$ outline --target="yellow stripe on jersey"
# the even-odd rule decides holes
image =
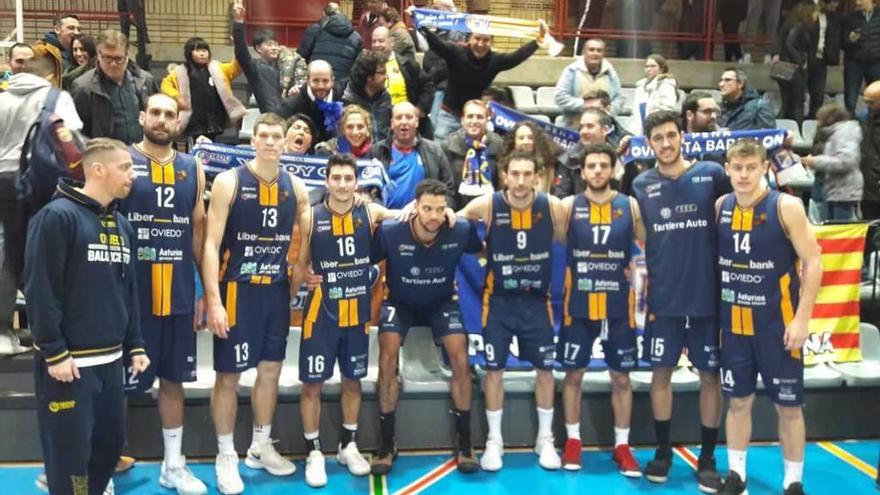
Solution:
[[[636,318],[636,302],[635,291],[630,287],[628,298],[629,313],[629,320],[630,328],[637,329]]]
[[[269,185],[261,183],[259,185],[259,202],[260,206],[278,206],[278,182]]]
[[[553,312],[552,306],[550,298],[547,298],[546,303],[546,309],[549,323],[552,325],[554,321]]]
[[[359,325],[358,308],[358,302],[357,298],[352,298],[350,299],[342,299],[338,301],[338,322],[340,327],[350,327]]]
[[[175,173],[173,163],[162,164],[151,160],[150,166],[151,180],[154,184],[169,185],[175,185]]]
[[[779,283],[781,294],[780,308],[784,326],[787,327],[794,317],[794,311],[791,296],[791,292],[790,288],[791,284],[791,278],[789,272],[780,277]]]
[[[607,293],[603,292],[595,292],[589,294],[589,316],[590,320],[602,320],[607,319]]]
[[[234,281],[228,281],[226,288],[226,304],[225,304],[227,315],[227,325],[231,328],[236,326],[237,322],[237,292],[238,284]]]
[[[564,320],[563,324],[567,326],[572,324],[572,318],[570,312],[570,303],[572,287],[572,280],[571,267],[566,268],[564,287],[565,293],[564,299],[563,314]]]
[[[754,212],[753,208],[743,209],[735,205],[733,213],[732,228],[733,231],[743,231],[748,232],[752,230]]]
[[[494,288],[494,273],[491,271],[489,271],[486,281],[483,295],[482,314],[481,318],[483,327],[487,326],[489,307],[489,299],[493,292]]]
[[[352,215],[353,214],[349,213],[342,217],[334,215],[331,216],[332,220],[332,232],[333,236],[354,235],[354,227]]]
[[[531,208],[527,208],[522,210],[518,210],[511,208],[511,226],[513,230],[530,230],[532,227],[532,215]]]
[[[171,314],[171,285],[173,274],[173,264],[167,263],[155,263],[151,265],[151,284],[152,294],[151,307],[153,316],[167,316]]]
[[[319,285],[315,290],[303,323],[303,339],[309,339],[312,334],[313,326],[317,319],[322,297],[322,290]]]
[[[730,307],[732,312],[731,317],[732,322],[731,329],[733,334],[747,336],[754,336],[754,328],[752,308],[733,305]]]
[[[594,225],[602,224],[606,225],[611,224],[612,214],[611,202],[601,205],[590,202],[590,223]]]

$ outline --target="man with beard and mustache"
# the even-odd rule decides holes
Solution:
[[[342,99],[343,87],[336,86],[333,70],[328,62],[321,60],[315,60],[308,65],[308,73],[307,80],[297,95],[283,101],[277,113],[284,118],[289,118],[296,114],[305,114],[317,125],[317,131],[313,144],[317,144],[328,140],[336,136],[338,120],[341,116],[343,104]]]
[[[387,260],[386,270],[387,295],[380,312],[379,359],[379,390],[380,448],[372,463],[372,474],[387,474],[397,454],[395,439],[395,412],[399,395],[398,368],[399,351],[410,328],[422,325],[431,326],[435,343],[445,347],[452,369],[452,379],[450,384],[457,439],[455,448],[458,470],[465,473],[475,472],[479,467],[471,445],[470,428],[471,380],[468,365],[468,345],[458,300],[454,298],[455,271],[463,253],[478,253],[484,248],[473,225],[460,218],[450,226],[447,222],[448,186],[436,179],[426,179],[417,185],[415,191],[415,217],[407,222],[384,222],[373,235],[372,262]]]
[[[714,132],[718,130],[717,125],[717,118],[720,112],[718,105],[714,98],[710,93],[703,91],[695,91],[687,96],[682,106],[682,119],[687,133]],[[720,164],[725,163],[726,159],[723,152],[711,153],[705,152],[697,157],[698,161],[711,161]]]
[[[566,214],[567,235],[564,316],[555,358],[565,369],[563,400],[567,437],[562,462],[566,470],[578,470],[581,466],[580,409],[584,371],[589,363],[594,341],[600,337],[612,384],[612,404],[614,416],[615,449],[613,459],[618,465],[620,473],[628,477],[641,477],[641,470],[629,446],[630,421],[632,409],[632,389],[628,373],[638,364],[634,301],[630,284],[629,268],[636,225],[640,217],[639,206],[632,197],[611,190],[611,181],[617,157],[613,147],[602,142],[584,147],[584,161],[581,172],[587,190],[562,200],[562,211]]]
[[[158,408],[165,450],[159,481],[163,487],[190,494],[207,494],[206,486],[186,467],[186,459],[181,454],[184,408],[183,382],[196,381],[196,335],[194,325],[195,291],[195,266],[201,263],[201,258],[206,216],[202,197],[205,181],[204,170],[195,157],[175,150],[172,146],[179,110],[176,100],[161,92],[149,97],[138,119],[144,130],[142,141],[130,146],[135,178],[130,195],[119,204],[120,211],[127,216],[137,234],[136,246],[137,250],[136,266],[142,332],[147,353],[154,365],[138,376],[125,375],[125,389],[132,394],[149,391],[158,375],[159,380]]]

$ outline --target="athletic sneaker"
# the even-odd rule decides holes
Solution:
[[[788,488],[784,490],[784,495],[805,495],[804,489],[802,483],[798,482],[790,484]]]
[[[700,458],[698,464],[698,470],[697,475],[700,492],[716,494],[723,484],[720,476],[717,471],[714,456],[713,458],[707,459]]]
[[[390,470],[398,454],[396,448],[392,450],[387,450],[384,448],[380,447],[380,449],[372,459],[370,469],[371,474],[376,475],[386,475]]]
[[[198,479],[186,465],[186,460],[183,456],[181,463],[177,466],[169,466],[162,462],[160,469],[160,475],[159,482],[162,487],[169,489],[176,490],[179,495],[203,495],[207,494],[207,487],[202,481]]]
[[[346,466],[351,474],[358,476],[363,476],[370,473],[370,464],[361,454],[358,449],[356,443],[353,441],[343,448],[340,444],[336,458],[339,463]]]
[[[573,471],[580,470],[582,465],[581,459],[582,447],[582,441],[579,439],[571,439],[571,438],[566,441],[562,458],[562,467],[567,470]]]
[[[469,474],[476,472],[480,469],[479,463],[473,449],[470,449],[466,451],[457,451],[457,470],[462,473]]]
[[[503,445],[501,441],[492,439],[488,439],[483,453],[480,459],[480,465],[483,470],[491,472],[498,471],[503,467]]]
[[[35,480],[35,484],[37,488],[45,493],[49,493],[47,478],[45,471],[43,471],[37,476]]]
[[[307,485],[314,488],[318,488],[326,486],[327,482],[327,476],[325,466],[325,459],[322,453],[318,450],[312,450],[309,454],[306,460],[305,475],[305,481]]]
[[[239,473],[238,465],[239,461],[237,454],[217,454],[215,462],[215,471],[217,482],[217,488],[219,492],[225,495],[235,495],[244,492],[244,485]]]
[[[734,471],[730,471],[727,478],[718,493],[720,495],[747,495],[746,483],[742,480],[739,474]]]
[[[539,457],[539,465],[543,468],[549,470],[556,470],[561,468],[562,462],[558,453],[555,447],[553,437],[545,437],[543,438],[537,438],[534,450]]]
[[[655,457],[648,464],[645,471],[645,476],[650,482],[657,483],[665,483],[668,479],[668,474],[672,464],[672,460],[671,456],[659,457],[660,452],[659,448],[655,453]]]
[[[111,478],[108,483],[104,491],[104,495],[115,495],[115,486],[112,478]]]
[[[623,476],[633,478],[638,478],[642,477],[642,472],[637,460],[634,457],[628,444],[621,444],[614,449],[613,460],[619,467],[619,471]]]
[[[293,474],[296,469],[293,463],[279,454],[274,447],[273,442],[268,442],[261,445],[252,445],[248,450],[245,463],[249,468],[256,469],[264,469],[271,474],[275,476],[287,476]]]

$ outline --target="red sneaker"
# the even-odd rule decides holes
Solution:
[[[562,461],[562,467],[567,470],[574,471],[581,469],[581,456],[582,444],[580,439],[568,439],[565,444],[565,446]]]
[[[616,447],[613,455],[613,459],[618,465],[621,474],[627,477],[635,478],[639,478],[642,476],[642,472],[638,463],[633,456],[630,448],[628,444],[623,444]]]

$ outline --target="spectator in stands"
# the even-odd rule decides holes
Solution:
[[[295,114],[300,113],[307,115],[314,121],[317,127],[317,133],[315,137],[315,144],[325,141],[335,136],[338,120],[342,112],[342,88],[335,84],[332,68],[328,62],[321,60],[315,60],[308,65],[307,81],[302,87],[298,94],[283,101],[278,113],[282,118],[288,118]]]
[[[315,123],[311,118],[304,114],[297,114],[288,119],[289,126],[286,135],[285,153],[289,153],[301,155],[312,154],[313,148],[313,137],[315,134]]]
[[[777,31],[781,14],[782,4],[782,0],[748,0],[748,7],[746,19],[746,31],[749,36],[753,37],[774,35]],[[743,55],[743,63],[750,64],[752,61],[752,56],[750,52]],[[765,56],[764,63],[769,64],[771,60],[771,56],[769,52]],[[753,46],[753,50],[757,47]]]
[[[434,97],[430,113],[430,117],[433,128],[437,127],[437,120],[447,85],[448,75],[448,67],[445,60],[437,54],[434,50],[429,48],[424,55],[422,63],[422,67],[429,76],[434,85],[435,90]],[[457,31],[437,30],[436,34],[440,39],[456,44],[465,42],[465,34]],[[432,9],[447,12],[456,12],[455,3],[451,0],[434,0],[431,5]],[[418,36],[422,34],[417,32]]]
[[[497,162],[502,150],[503,138],[488,128],[490,112],[486,103],[481,100],[469,100],[463,107],[461,120],[462,128],[452,133],[441,144],[446,155],[454,182],[456,202],[448,205],[455,210],[462,208],[472,199],[483,194],[494,192],[499,186],[499,182]]]
[[[538,169],[545,171],[539,181],[537,189],[549,194],[556,177],[557,162],[562,151],[561,147],[549,137],[545,131],[530,121],[520,121],[506,134],[499,156],[506,156],[514,151],[521,151],[533,154],[538,162]]]
[[[482,91],[481,100],[488,104],[488,103],[493,102],[506,106],[510,108],[515,108],[515,104],[513,100],[512,94],[508,86],[501,86],[493,85]]]
[[[564,69],[556,85],[555,102],[561,109],[563,113],[566,127],[576,128],[579,122],[580,114],[585,110],[584,97],[589,91],[600,89],[606,92],[611,98],[611,115],[619,115],[624,106],[626,100],[622,93],[620,78],[612,65],[604,56],[606,43],[599,39],[588,39],[583,48],[583,55]]]
[[[617,26],[624,30],[647,31],[651,30],[652,22],[658,13],[659,7],[665,0],[618,0],[616,12],[617,16]],[[623,58],[646,58],[652,51],[652,45],[650,41],[643,38],[639,35],[627,36],[617,41],[616,56]]]
[[[373,33],[373,50],[383,52],[388,58],[386,65],[387,80],[386,85],[391,98],[391,105],[404,101],[408,101],[417,107],[419,114],[419,134],[429,139],[433,139],[433,128],[429,116],[434,96],[434,85],[430,78],[418,65],[414,60],[401,55],[397,48],[393,48],[388,28],[381,26],[375,29]]]
[[[686,33],[701,34],[704,29],[705,20],[706,0],[682,0],[678,29],[680,33]],[[679,58],[685,60],[700,60],[704,59],[705,42],[701,41],[678,41],[678,50]]]
[[[631,135],[630,131],[618,120],[618,118],[612,115],[612,104],[610,96],[606,91],[599,89],[595,89],[585,93],[583,97],[584,105],[584,109],[593,108],[603,111],[608,115],[612,122],[612,131],[607,137],[607,142],[616,148],[620,141],[625,137]]]
[[[55,50],[58,57],[57,49],[50,44],[38,49],[39,55],[25,59],[9,83],[8,90],[0,94],[0,150],[0,219],[2,226],[0,241],[0,300],[0,356],[28,350],[19,345],[19,338],[13,331],[13,316],[19,279],[21,274],[20,250],[24,243],[25,232],[19,231],[15,224],[16,200],[15,179],[18,173],[22,149],[26,134],[39,115],[51,87],[57,85],[56,62],[46,51]],[[70,94],[62,92],[59,96],[53,112],[63,119],[67,128],[77,130],[83,128]]]
[[[718,123],[720,127],[732,130],[764,129],[775,128],[775,119],[773,110],[754,89],[748,87],[748,77],[743,70],[735,68],[727,68],[722,74],[718,86],[722,96],[722,109]]]
[[[718,15],[720,19],[722,32],[724,36],[733,36],[738,34],[740,25],[746,18],[747,12],[747,2],[726,0],[718,2]],[[736,62],[741,60],[743,56],[740,42],[727,42],[724,44],[725,58],[725,62]]]
[[[838,11],[839,5],[839,0],[819,0],[819,9],[818,21],[814,25],[811,35],[816,41],[816,48],[810,54],[807,64],[807,85],[809,96],[809,109],[807,118],[815,119],[817,110],[824,104],[827,74],[827,66],[835,66],[840,64],[841,30],[842,17]]]
[[[389,139],[373,144],[371,151],[372,156],[382,162],[386,169],[389,177],[397,185],[386,192],[386,206],[393,209],[402,207],[415,199],[415,186],[424,179],[431,178],[439,180],[447,186],[447,204],[454,204],[454,180],[445,154],[439,143],[418,136],[418,111],[409,101],[395,104],[392,110],[392,118],[391,125],[392,135]]]
[[[138,120],[139,112],[143,110],[148,96],[159,91],[158,86],[150,73],[141,69],[128,59],[128,39],[118,31],[106,30],[97,37],[98,65],[74,81],[71,93],[79,115],[83,122],[83,133],[91,137],[111,137],[128,144],[140,141],[143,131]]]
[[[777,80],[780,90],[782,101],[782,107],[779,113],[779,118],[792,119],[797,121],[799,125],[803,121],[806,90],[806,64],[812,53],[815,53],[818,39],[813,38],[812,33],[818,19],[818,7],[812,3],[799,3],[792,10],[785,20],[776,40],[773,55],[779,54],[779,60],[798,66],[790,81]]]
[[[241,73],[241,67],[235,59],[225,64],[211,58],[210,45],[201,37],[191,37],[184,45],[185,64],[169,67],[169,73],[162,82],[161,87],[162,92],[176,99],[179,106],[178,124],[181,135],[194,139],[200,136],[204,136],[213,141],[229,126],[236,126],[246,111],[246,106],[234,96],[231,85],[232,80]]]
[[[382,9],[381,16],[385,24],[390,33],[394,51],[398,53],[401,57],[405,57],[415,62],[415,45],[412,37],[410,34],[397,9],[389,6]]]
[[[682,120],[685,124],[686,133],[709,132],[717,131],[717,118],[719,111],[717,104],[712,94],[705,91],[695,91],[688,95],[684,101],[682,107]]]
[[[56,47],[60,51],[62,59],[62,71],[66,71],[75,66],[72,50],[72,42],[75,35],[80,33],[80,24],[78,16],[68,13],[63,13],[56,16],[53,20],[53,30],[44,34],[42,41],[50,44]]]
[[[347,83],[351,67],[362,49],[361,37],[354,29],[350,20],[340,11],[338,3],[330,2],[324,9],[324,17],[319,21],[311,25],[303,35],[299,49],[299,54],[310,63],[316,60],[324,60],[331,65],[335,78],[341,86]]]
[[[367,9],[360,17],[357,30],[362,40],[363,48],[367,50],[373,49],[372,42],[372,35],[376,27],[384,26],[385,22],[381,16],[381,12],[387,5],[384,0],[367,0],[366,5]]]
[[[862,124],[863,136],[861,151],[861,170],[863,174],[865,185],[861,207],[863,219],[880,219],[880,81],[876,81],[866,87],[863,96],[865,103],[868,108],[868,113]]]
[[[321,154],[346,153],[350,154],[357,159],[369,159],[373,140],[371,135],[372,123],[372,118],[369,112],[357,105],[349,105],[344,108],[339,123],[338,136],[322,143],[316,148],[316,152]]]
[[[7,64],[8,68],[0,79],[0,91],[5,91],[12,76],[22,71],[26,61],[34,56],[33,48],[28,43],[15,43],[7,53]]]
[[[845,17],[841,31],[844,54],[844,84],[846,109],[851,112],[855,112],[859,90],[863,81],[868,85],[875,81],[880,80],[880,7],[875,6],[875,0],[855,0],[856,9]]]
[[[62,87],[66,90],[70,90],[74,81],[85,72],[94,68],[97,62],[97,50],[96,41],[92,36],[81,34],[76,35],[72,43],[73,55],[77,66],[65,72],[62,77]]]
[[[645,63],[644,72],[645,77],[637,82],[632,109],[632,115],[633,121],[630,127],[635,135],[643,135],[642,126],[645,118],[653,112],[661,110],[679,110],[677,103],[677,84],[675,78],[670,74],[668,65],[664,57],[658,54],[653,54],[648,56]]]
[[[120,31],[128,38],[130,38],[130,29],[133,24],[136,28],[136,39],[138,52],[136,58],[137,64],[145,70],[149,70],[149,64],[152,58],[146,52],[146,45],[151,42],[149,36],[146,22],[145,7],[145,0],[117,0],[117,8],[120,20]]]
[[[818,155],[809,155],[802,158],[803,164],[824,175],[822,193],[828,220],[847,221],[856,221],[859,217],[859,204],[863,196],[863,176],[860,169],[862,132],[858,122],[851,118],[851,114],[839,103],[833,102],[821,107],[817,114],[817,143],[821,144],[822,152]]]
[[[351,77],[343,93],[342,100],[345,105],[358,105],[370,111],[373,123],[371,134],[375,141],[381,141],[387,139],[390,133],[391,107],[391,97],[385,88],[387,76],[386,71],[387,56],[382,52],[377,50],[363,51],[354,64],[351,71]]]
[[[463,105],[466,101],[480,98],[483,90],[490,86],[498,73],[516,67],[537,51],[538,47],[537,42],[532,40],[513,52],[507,53],[500,53],[492,50],[493,36],[471,32],[467,39],[467,47],[461,47],[448,41],[444,41],[423,25],[419,30],[426,38],[430,47],[451,67],[456,67],[455,71],[450,71],[447,88],[434,131],[435,139],[442,140],[460,127],[460,118]],[[548,28],[544,20],[539,20],[538,36],[542,36],[548,32]]]
[[[237,60],[249,83],[250,91],[254,96],[261,113],[277,112],[283,97],[297,94],[301,85],[305,82],[307,70],[307,62],[295,51],[279,45],[273,31],[266,29],[259,30],[253,35],[252,45],[259,57],[252,57],[245,39],[245,10],[242,4],[236,3],[233,7],[233,35],[235,59]]]
[[[554,195],[560,198],[583,192],[586,186],[581,174],[584,158],[584,147],[591,144],[606,143],[612,127],[611,118],[603,111],[591,108],[583,111],[580,120],[580,141],[576,147],[568,151],[561,156],[557,170],[557,175],[552,191]]]

